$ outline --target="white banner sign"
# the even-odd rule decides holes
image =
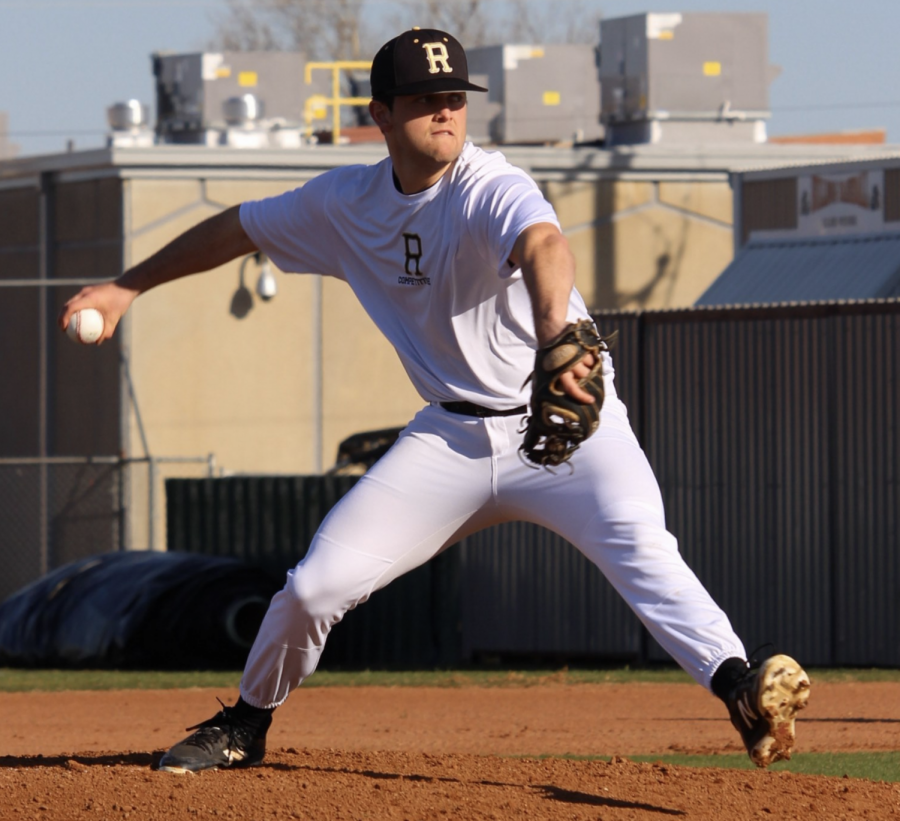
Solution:
[[[884,173],[879,170],[862,172],[843,176],[827,176],[811,175],[798,178],[798,234],[806,236],[819,236],[833,234],[873,233],[885,230],[883,207]]]
[[[797,177],[797,227],[778,230],[753,231],[752,237],[762,239],[782,239],[790,237],[813,237],[837,235],[869,234],[889,231],[893,232],[900,231],[900,222],[885,223],[884,218],[884,171],[879,169],[839,175],[810,174]]]

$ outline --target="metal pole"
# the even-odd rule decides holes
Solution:
[[[323,278],[320,274],[313,277],[313,315],[312,319],[313,341],[313,391],[313,423],[314,457],[315,472],[320,475],[323,471],[324,457],[323,434],[324,415],[323,376],[324,367],[323,358]]]
[[[338,145],[340,137],[340,117],[341,113],[340,108],[340,77],[339,68],[336,66],[332,68],[332,90],[333,112],[333,130],[332,141],[334,145]]]
[[[152,457],[148,457],[148,550],[155,550],[155,497],[156,475],[157,471],[156,466],[156,460]]]
[[[120,348],[120,359],[121,371],[125,380],[127,388],[127,394],[130,399],[135,418],[136,424],[141,441],[144,456],[150,458],[151,455],[145,429],[143,424],[139,406],[130,371],[130,366],[128,358],[124,350]]]
[[[117,332],[119,351],[119,444],[118,451],[122,459],[119,466],[118,486],[119,490],[119,550],[126,551],[133,548],[134,536],[133,530],[134,524],[133,508],[134,468],[127,460],[132,454],[132,443],[130,421],[130,402],[136,402],[130,376],[129,362],[131,347],[131,321],[130,312],[121,318]],[[124,179],[120,183],[121,208],[119,230],[121,238],[121,271],[128,270],[131,266],[132,244],[132,182]],[[145,442],[144,455],[149,455]],[[143,430],[139,427],[144,443]]]
[[[48,305],[46,284],[50,277],[50,189],[53,183],[50,174],[45,172],[40,176],[39,217],[39,274],[40,280],[38,312],[39,366],[39,393],[38,400],[39,430],[38,455],[41,460],[39,467],[39,563],[41,575],[46,574],[50,568],[48,466],[46,462],[48,435],[48,346],[48,326],[47,317]]]

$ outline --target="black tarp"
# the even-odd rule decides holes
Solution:
[[[130,551],[98,555],[57,568],[0,603],[0,665],[20,667],[78,667],[130,669],[241,669],[269,602],[281,585],[265,572],[235,559],[174,552]]]

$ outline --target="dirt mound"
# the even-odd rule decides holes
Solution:
[[[232,702],[237,693],[205,690],[0,694],[0,816],[4,819],[165,819],[171,821],[200,818],[407,819],[711,819],[760,817],[881,818],[900,817],[900,784],[796,775],[777,771],[695,769],[628,761],[627,755],[735,751],[741,747],[721,704],[696,685],[551,685],[525,688],[300,688],[276,714],[266,762],[259,768],[174,776],[153,770],[163,750],[182,737],[186,726],[211,716],[217,709],[215,695]],[[798,723],[798,751],[896,749],[896,729],[900,721],[900,684],[823,684],[814,683],[810,707]],[[614,755],[610,763],[539,756]]]
[[[177,776],[151,771],[149,754],[96,753],[49,759],[22,759],[17,767],[0,769],[5,818],[78,819],[116,818],[167,821],[205,817],[244,819],[283,818],[324,819],[572,819],[708,819],[766,817],[884,818],[900,812],[900,792],[896,785],[759,771],[703,770],[614,759],[611,763],[548,759],[511,759],[488,756],[306,750],[274,750],[261,768]]]

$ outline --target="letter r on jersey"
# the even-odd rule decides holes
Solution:
[[[422,276],[419,265],[422,254],[421,240],[418,234],[403,233],[405,244],[405,270],[408,275]],[[414,270],[409,270],[412,263]]]
[[[446,46],[440,42],[434,42],[430,43],[424,43],[422,47],[426,50],[427,57],[429,62],[429,73],[436,74],[442,71],[445,73],[452,73],[452,69],[449,64],[449,56]]]

